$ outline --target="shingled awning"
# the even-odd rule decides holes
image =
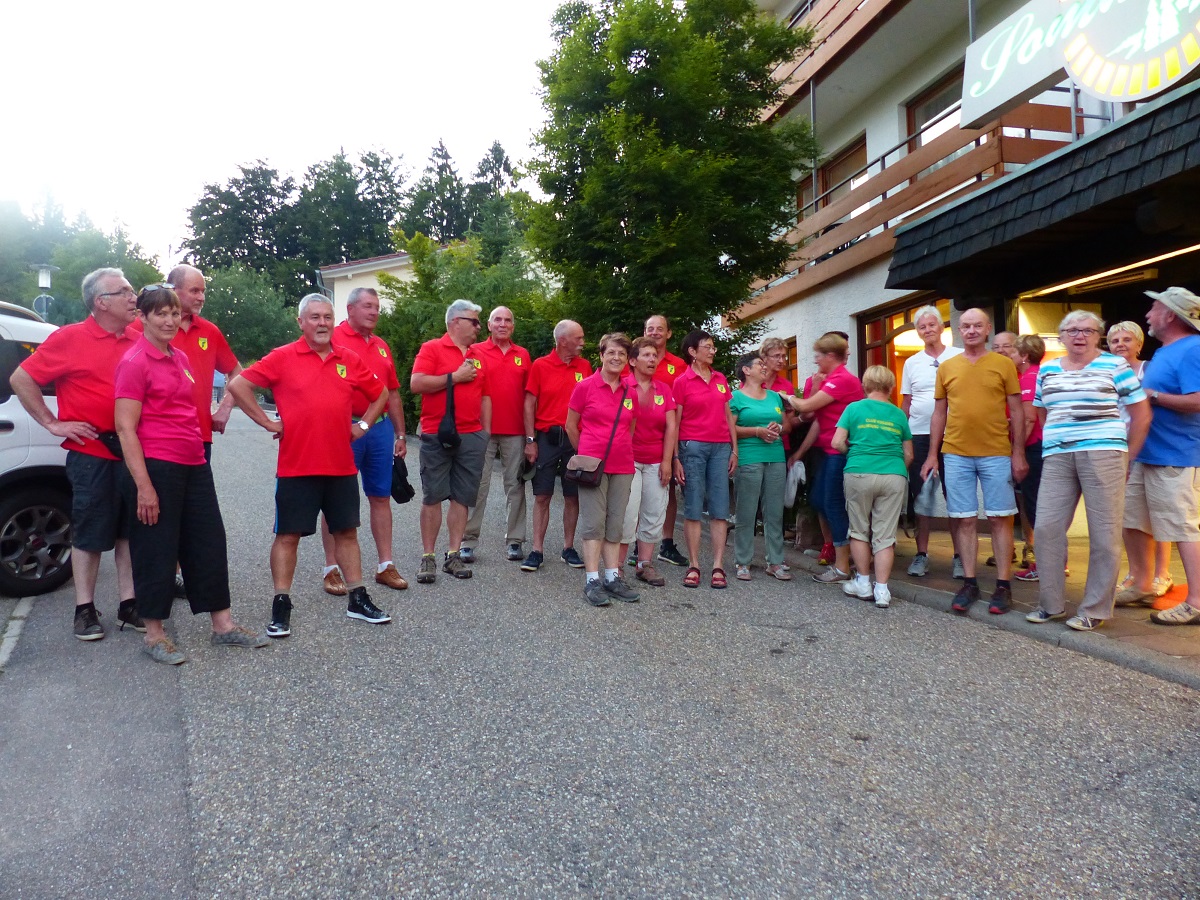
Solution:
[[[1167,94],[1104,129],[1039,160],[956,203],[898,230],[886,287],[933,290],[956,301],[960,308],[1002,299],[1085,273],[1134,261],[1175,246],[1183,247],[1200,240],[1200,84],[1195,82]]]

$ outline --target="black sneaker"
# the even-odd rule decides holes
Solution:
[[[990,614],[999,615],[1007,613],[1011,607],[1011,589],[1006,586],[997,586],[991,598],[988,611]]]
[[[580,569],[584,569],[584,562],[574,547],[567,547],[562,551],[561,558],[563,562],[573,568]]]
[[[681,554],[673,541],[667,540],[663,540],[660,546],[657,556],[658,560],[677,566],[687,566],[688,562],[687,558]]]
[[[955,595],[952,604],[953,611],[960,613],[966,613],[972,603],[977,602],[980,598],[980,592],[977,585],[964,584]]]
[[[75,607],[74,624],[74,633],[77,639],[84,641],[91,641],[103,639],[105,635],[104,630],[99,621],[99,614],[93,603]]]
[[[608,593],[600,579],[596,579],[587,582],[585,586],[584,595],[588,602],[593,606],[598,607],[602,607],[610,605],[611,601]]]
[[[274,638],[282,638],[291,635],[290,622],[290,614],[293,607],[288,594],[275,594],[272,604],[271,620],[266,629],[267,636]]]
[[[123,630],[126,625],[132,627],[136,632],[145,633],[146,629],[142,619],[136,611],[136,600],[131,598],[120,603],[118,607],[117,618],[120,623],[119,630]]]
[[[543,552],[534,550],[533,549],[521,564],[520,569],[526,572],[535,572],[539,570],[543,563],[544,559]]]
[[[617,577],[611,580],[604,582],[604,590],[612,597],[625,602],[636,602],[640,599],[640,594],[629,586],[619,574]]]
[[[350,590],[346,615],[351,618],[356,618],[374,624],[384,624],[391,621],[391,617],[373,604],[368,595],[364,586]]]

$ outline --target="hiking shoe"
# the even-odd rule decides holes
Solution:
[[[75,608],[74,623],[74,633],[77,639],[85,641],[91,641],[103,639],[105,632],[99,621],[99,613],[93,604],[82,605]]]
[[[836,558],[836,549],[831,542],[825,542],[822,547],[817,558],[818,565],[822,565],[831,566],[834,562]]]
[[[842,571],[833,565],[829,565],[824,571],[812,575],[812,580],[819,583],[828,584],[847,582],[850,578],[849,574]]]
[[[1156,597],[1161,597],[1171,590],[1174,585],[1172,577],[1168,574],[1167,576],[1154,578],[1152,584],[1152,591]]]
[[[1025,568],[1015,573],[1014,579],[1024,582],[1039,582],[1039,576],[1036,563],[1031,563]]]
[[[1077,631],[1093,631],[1102,626],[1105,621],[1104,619],[1094,618],[1076,615],[1067,620],[1066,626]]]
[[[402,577],[392,562],[388,564],[382,572],[377,572],[375,579],[376,583],[386,586],[395,590],[403,590],[407,589],[408,585],[407,581]]]
[[[468,579],[472,577],[472,570],[466,566],[465,562],[462,558],[461,551],[447,552],[445,556],[445,560],[442,567],[442,571],[459,579]]]
[[[1066,612],[1055,613],[1051,613],[1040,607],[1025,616],[1026,621],[1036,624],[1044,624],[1051,621],[1060,620],[1066,618]]]
[[[267,637],[236,624],[230,631],[222,633],[212,632],[210,638],[210,643],[214,646],[226,646],[255,649],[267,646],[270,642]]]
[[[673,541],[669,540],[663,540],[660,545],[659,551],[657,555],[658,560],[677,566],[688,566],[688,560],[679,550]]]
[[[789,567],[785,564],[775,564],[773,565],[768,565],[766,571],[768,575],[782,581],[790,581],[793,577]]]
[[[843,591],[847,596],[856,597],[863,600],[871,600],[873,596],[871,584],[868,580],[865,584],[856,579],[845,581],[842,586]]]
[[[961,580],[965,578],[965,573],[962,562],[960,557],[956,554],[953,558],[952,574],[952,578]]]
[[[543,563],[544,557],[542,551],[535,551],[530,552],[521,564],[520,569],[526,572],[535,572],[539,570]]]
[[[521,561],[524,557],[521,543],[512,543],[508,545],[506,552],[506,559],[510,561]]]
[[[136,601],[132,598],[120,602],[118,607],[117,618],[121,624],[119,630],[123,630],[127,624],[139,633],[145,633],[146,629],[141,616],[136,611]]]
[[[179,599],[186,599],[187,596],[186,587],[182,574],[177,572],[175,576],[174,585],[174,598]]]
[[[886,584],[883,585],[876,583],[873,590],[874,603],[877,608],[885,609],[889,607],[891,598],[890,590]]]
[[[604,589],[610,596],[615,598],[624,602],[637,602],[640,598],[640,594],[629,586],[619,574],[614,579],[606,581],[603,585]]]
[[[431,553],[422,555],[416,580],[420,584],[431,584],[436,581],[437,571],[436,555]]]
[[[359,619],[374,624],[384,624],[391,621],[391,617],[373,604],[366,591],[365,587],[360,587],[350,591],[346,615],[351,618]]]
[[[561,556],[562,561],[572,568],[580,569],[584,569],[584,562],[574,547],[567,547],[562,551]]]
[[[907,570],[908,576],[923,577],[927,575],[929,566],[929,560],[927,554],[923,553],[918,553],[913,559]]]
[[[598,579],[587,581],[585,586],[584,595],[587,600],[592,606],[601,607],[610,605],[611,601],[603,583]]]
[[[339,568],[335,566],[323,579],[323,586],[326,593],[336,596],[345,596],[348,592],[348,587]]]
[[[995,590],[990,600],[988,612],[994,615],[1001,615],[1006,613],[1010,610],[1012,601],[1011,588],[1004,586],[998,586]]]
[[[280,593],[275,595],[272,604],[271,620],[266,629],[267,636],[273,638],[282,638],[291,635],[290,622],[290,614],[293,608],[289,595]]]
[[[1145,605],[1154,599],[1154,595],[1153,591],[1143,591],[1133,586],[1122,588],[1115,593],[1114,600],[1114,605],[1118,607],[1138,606]]]
[[[459,556],[463,563],[472,564],[475,562],[475,552],[474,548],[462,546],[459,551]]]
[[[977,602],[980,598],[980,592],[977,585],[964,584],[957,592],[952,602],[952,610],[958,613],[966,613],[972,603]]]
[[[1194,607],[1185,601],[1168,609],[1157,612],[1151,615],[1151,621],[1164,625],[1184,625],[1200,623],[1200,608]]]
[[[169,638],[163,637],[150,644],[143,644],[143,651],[157,662],[169,665],[178,665],[184,663],[187,658],[173,643]]]
[[[639,566],[635,575],[636,579],[650,586],[662,587],[666,585],[665,577],[658,573],[652,563],[648,561]]]

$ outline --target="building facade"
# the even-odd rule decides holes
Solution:
[[[339,322],[346,318],[346,301],[351,291],[362,286],[378,290],[380,286],[378,275],[385,273],[401,280],[410,281],[415,278],[409,254],[401,252],[378,257],[319,267],[318,271],[322,292],[331,298],[334,304],[335,320]],[[390,304],[384,303],[383,308],[390,308]]]

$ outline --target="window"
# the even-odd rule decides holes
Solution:
[[[820,198],[816,206],[812,208],[814,180],[811,175],[798,183],[798,203],[801,211],[800,218],[810,215],[818,208],[827,206],[848,194],[855,187],[867,180],[867,149],[864,135],[816,170],[816,183]]]
[[[37,347],[37,343],[0,338],[0,402],[5,402],[13,396],[9,381],[11,376],[19,365],[32,354]],[[47,396],[54,396],[54,386],[52,384],[42,389],[42,393]]]
[[[958,109],[941,119],[937,118],[952,108],[959,106],[961,100],[963,75],[961,70],[945,78],[910,102],[907,107],[907,120],[908,134],[914,136],[910,144],[910,151],[928,143],[937,137],[957,127],[962,119]]]
[[[927,305],[934,305],[942,315],[944,324],[943,343],[948,346],[953,342],[949,327],[950,303],[948,299],[923,297],[916,299],[910,298],[899,304],[873,311],[858,317],[859,345],[859,376],[871,365],[883,365],[890,369],[896,377],[896,387],[893,393],[893,402],[898,404],[900,399],[899,391],[903,366],[906,359],[923,349],[924,344],[915,332],[911,317],[917,310]]]

